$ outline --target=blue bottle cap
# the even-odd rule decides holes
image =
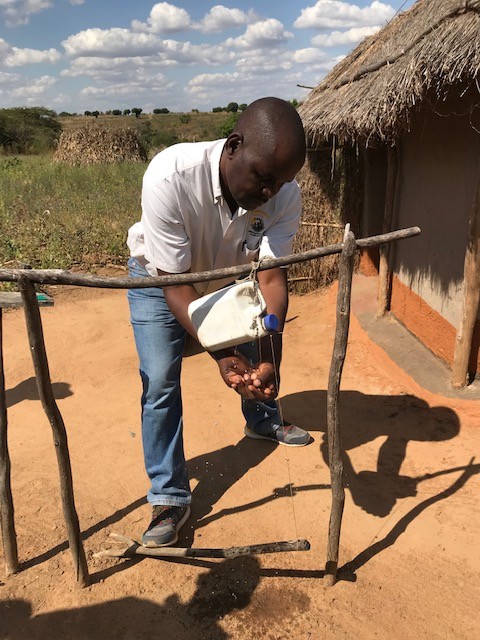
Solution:
[[[275,331],[278,329],[279,325],[279,321],[277,317],[273,314],[267,314],[263,319],[263,324],[266,330],[269,331]]]

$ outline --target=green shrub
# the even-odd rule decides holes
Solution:
[[[60,135],[62,128],[60,123],[56,118],[55,112],[41,107],[0,109],[0,147],[5,154],[40,154],[53,149]]]

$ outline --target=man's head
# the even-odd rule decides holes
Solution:
[[[234,130],[227,139],[222,155],[220,166],[222,189],[226,198],[230,205],[234,203],[248,210],[254,210],[266,202],[278,192],[284,183],[292,181],[303,165],[306,153],[305,136],[301,120],[296,110],[289,102],[273,97],[266,97],[251,103],[239,118]]]

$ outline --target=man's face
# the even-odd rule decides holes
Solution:
[[[223,178],[226,186],[235,202],[241,207],[250,211],[258,208],[276,194],[285,183],[293,180],[303,164],[303,159],[294,156],[290,150],[278,145],[274,152],[270,153],[244,145],[242,141],[238,141],[239,144],[228,146],[228,140],[226,150],[227,156]]]

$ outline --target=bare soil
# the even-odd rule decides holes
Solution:
[[[480,544],[479,463],[480,403],[447,398],[423,390],[370,339],[353,316],[341,391],[341,421],[347,489],[342,533],[340,581],[330,589],[322,581],[330,506],[330,481],[324,442],[327,381],[335,322],[335,289],[292,298],[286,331],[281,400],[284,417],[310,429],[315,441],[305,448],[287,448],[245,438],[238,396],[222,385],[214,363],[206,353],[194,353],[184,360],[185,445],[193,491],[192,517],[181,531],[180,546],[221,547],[303,538],[311,541],[311,551],[225,560],[116,560],[92,558],[113,531],[138,538],[149,519],[139,420],[140,381],[124,292],[71,289],[56,296],[55,307],[41,310],[56,400],[68,430],[76,499],[92,581],[90,588],[77,588],[61,510],[58,473],[50,428],[38,399],[22,311],[4,314],[4,345],[12,477],[21,573],[7,578],[0,554],[0,638],[16,639],[227,639],[302,640],[312,638],[472,639],[480,637]]]

